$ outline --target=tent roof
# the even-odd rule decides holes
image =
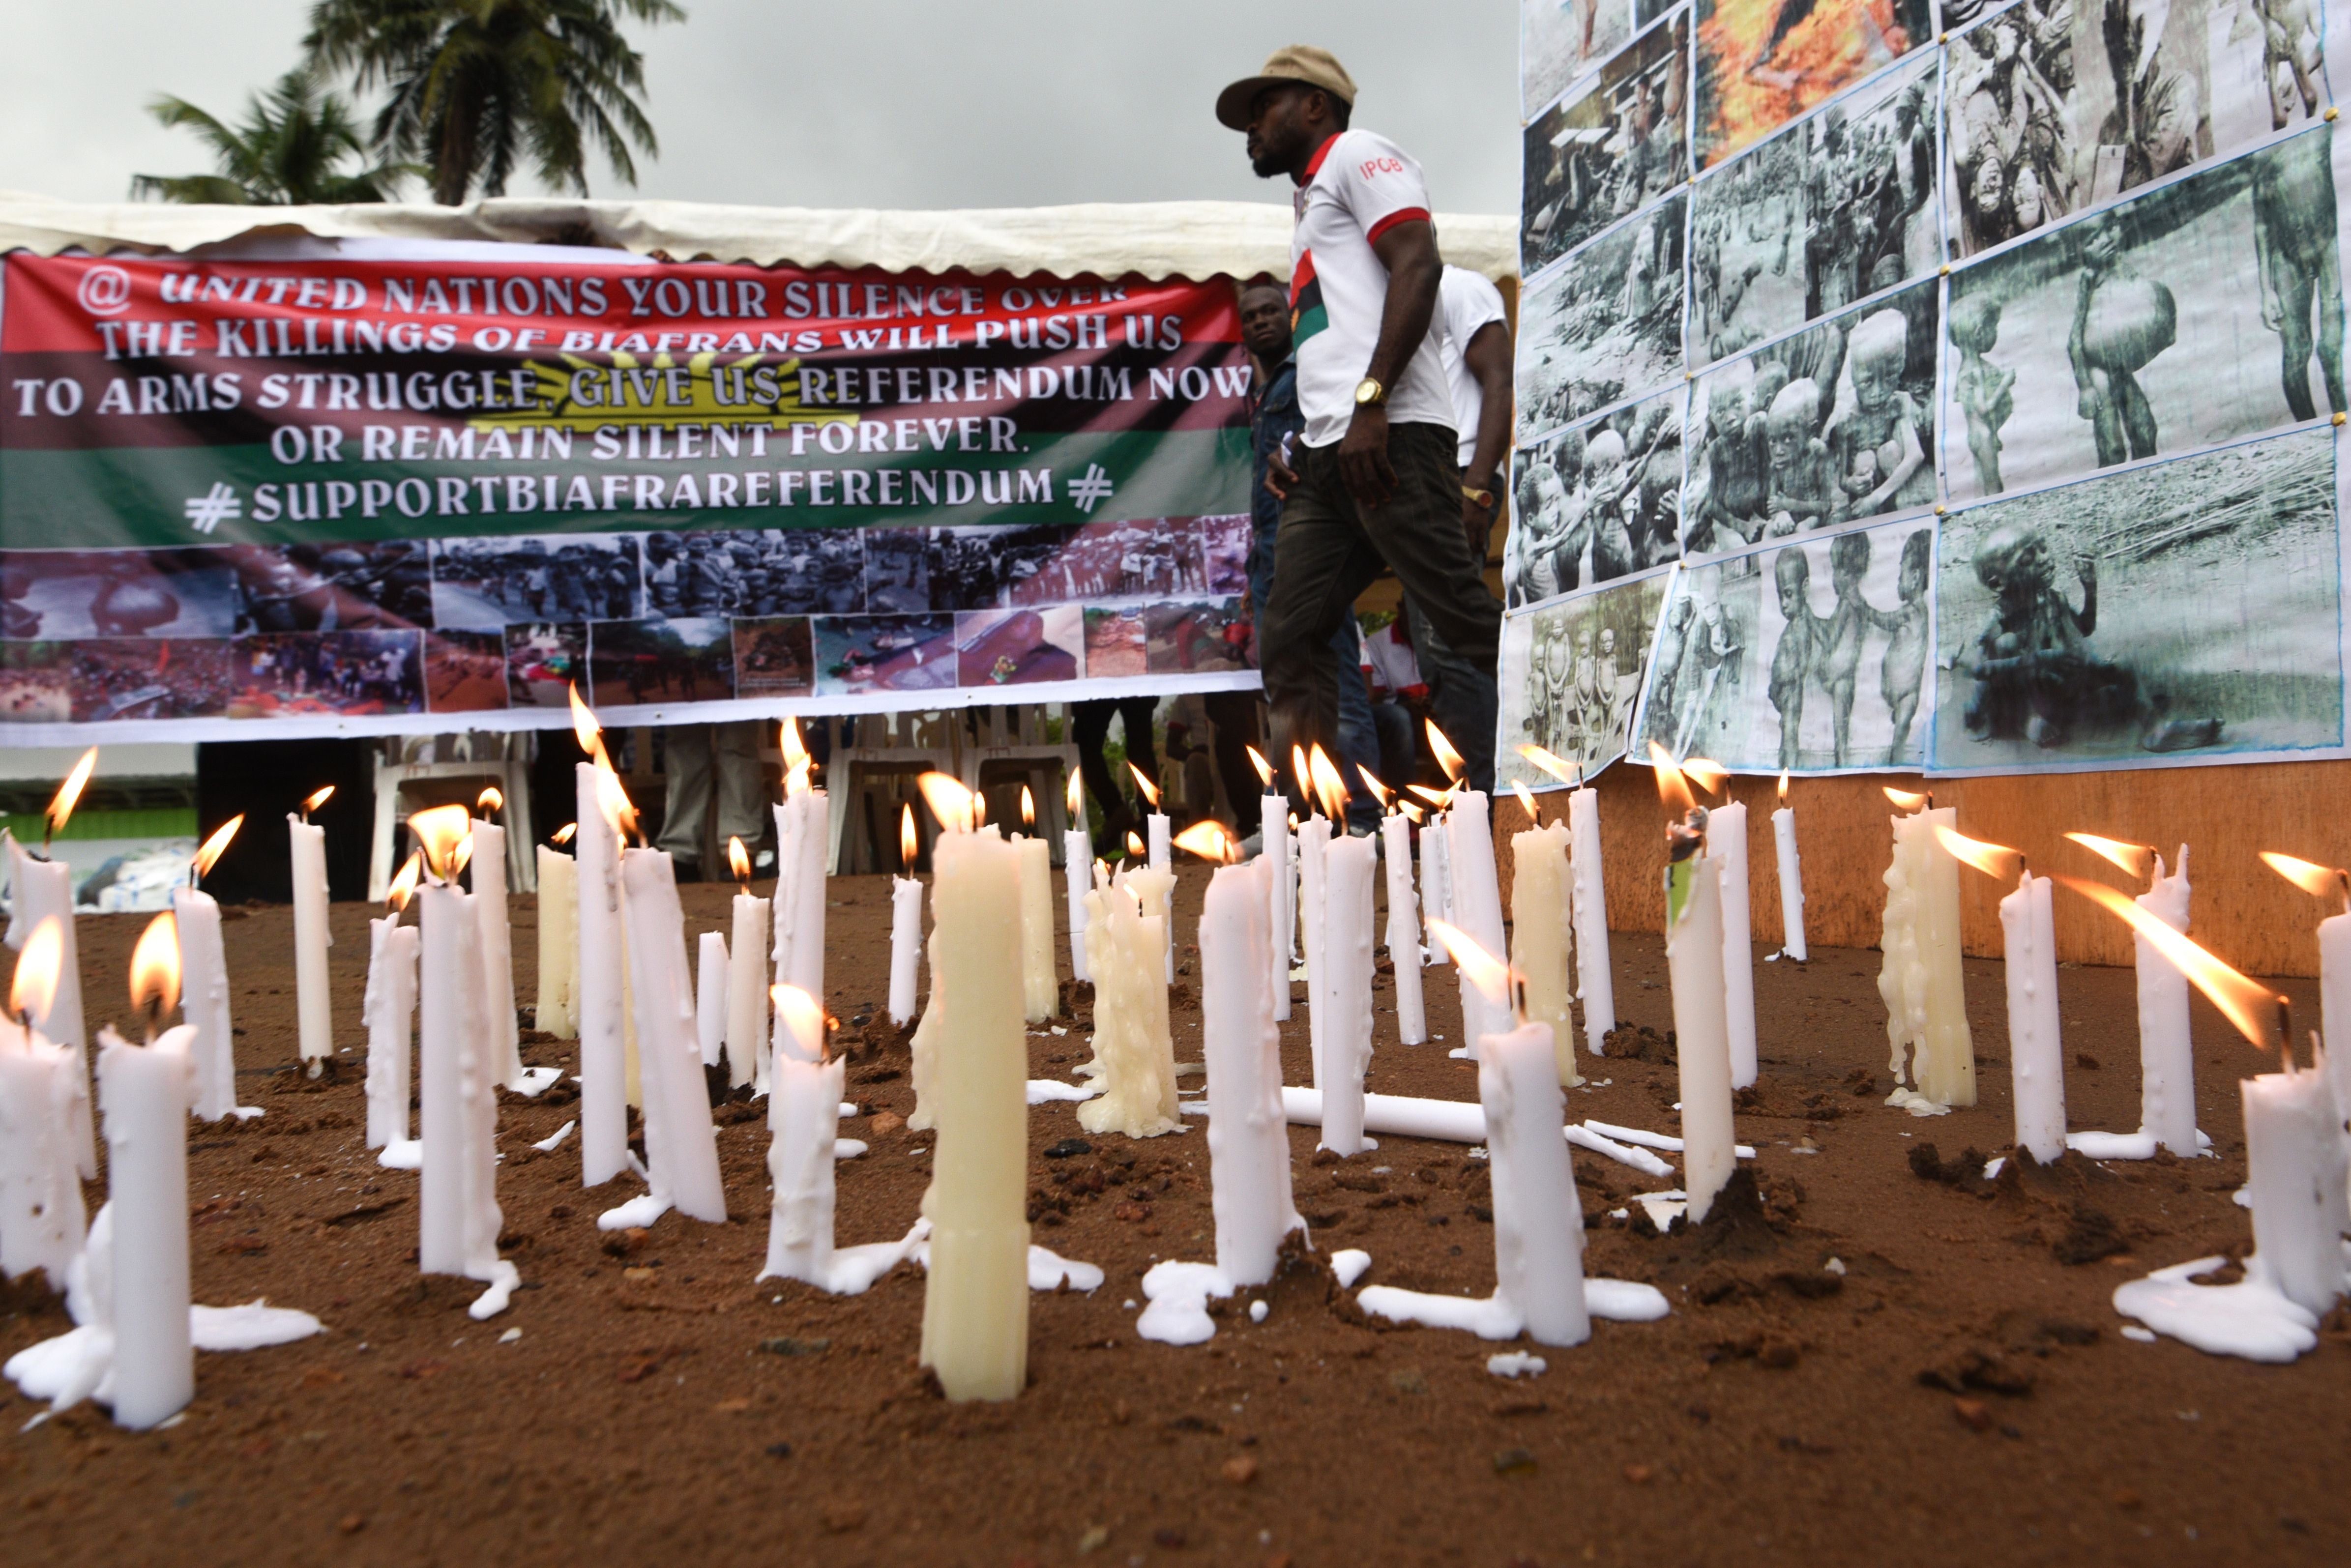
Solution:
[[[1287,205],[1230,202],[1095,204],[1039,208],[939,211],[828,210],[641,200],[485,199],[457,208],[397,204],[282,207],[74,203],[24,193],[0,192],[0,251],[183,252],[238,240],[297,237],[566,244],[596,246],[675,259],[911,271],[1207,277],[1288,275],[1292,215]],[[1506,215],[1441,215],[1437,222],[1447,259],[1499,280],[1516,274],[1517,223]]]

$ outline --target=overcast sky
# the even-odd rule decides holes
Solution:
[[[1213,96],[1286,42],[1317,42],[1336,52],[1360,85],[1357,123],[1389,135],[1423,162],[1439,211],[1504,214],[1517,206],[1516,0],[1196,0],[1179,5],[1129,0],[685,0],[687,23],[638,34],[662,155],[639,166],[644,196],[777,204],[924,208],[1181,199],[1282,200],[1282,192],[1249,174],[1238,136],[1214,122]],[[172,93],[235,120],[247,95],[294,64],[308,0],[8,0],[9,48],[0,52],[0,187],[84,200],[122,200],[132,172],[186,173],[210,167],[192,137],[159,129],[143,110],[152,94]],[[628,193],[601,166],[591,167],[595,195]]]

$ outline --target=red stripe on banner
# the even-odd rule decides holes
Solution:
[[[1367,238],[1374,244],[1385,234],[1400,225],[1410,222],[1426,223],[1431,221],[1430,214],[1425,209],[1408,207],[1391,214],[1376,222],[1368,232]]]

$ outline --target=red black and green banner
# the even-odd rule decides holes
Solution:
[[[646,715],[916,706],[1254,682],[1240,601],[1248,548],[1248,367],[1229,284],[685,265],[533,246],[356,245],[326,260],[7,256],[0,322],[0,715],[21,738],[51,728],[218,734],[256,719],[340,730],[538,723],[559,717],[567,687]]]

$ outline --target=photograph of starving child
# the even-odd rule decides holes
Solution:
[[[1513,462],[1513,526],[1504,543],[1505,608],[1525,608],[1582,586],[1610,581],[1676,558],[1682,528],[1682,434],[1684,393],[1677,388],[1642,402],[1630,404],[1520,450]]]
[[[1629,0],[1520,0],[1521,120],[1531,117],[1595,62],[1604,58],[1624,43],[1633,26]]]
[[[734,697],[732,625],[722,616],[598,622],[590,628],[589,661],[594,706],[635,706],[726,700]]]
[[[1527,435],[1557,428],[1584,414],[1679,382],[1683,373],[1682,323],[1686,195],[1679,195],[1590,243],[1529,290],[1520,328],[1516,376],[1520,432]]]
[[[1925,509],[1937,501],[1934,428],[1938,285],[1931,277],[1698,375],[1690,399],[1687,429],[1691,455],[1684,503],[1697,554],[1872,517]]]
[[[1928,0],[1696,0],[1695,123],[1693,137],[1700,169],[1711,167],[1934,38]]]
[[[1596,233],[1667,196],[1687,176],[1686,90],[1687,16],[1653,28],[1603,66],[1590,85],[1534,119],[1524,131],[1520,264],[1530,277]]]
[[[1848,306],[1867,296],[1935,272],[1942,261],[1941,214],[1936,189],[1936,55],[1928,50],[1864,84],[1699,181],[1695,188],[1691,242],[1691,361],[1702,366]]]
[[[1666,606],[1652,660],[1640,739],[1656,741],[1677,756],[1706,756],[1737,771],[1815,773],[1921,766],[1925,737],[1924,699],[1935,545],[1932,525],[1913,519],[1769,548],[1683,570]]]
[[[543,621],[570,622],[635,618],[643,613],[639,538],[633,535],[556,535],[439,540],[432,547],[434,626],[486,630]]]
[[[1076,680],[1083,674],[1083,611],[1079,605],[965,612],[955,617],[958,685],[972,687]]]
[[[69,640],[135,637],[225,637],[235,629],[238,612],[238,584],[226,549],[193,548],[158,549],[0,551],[0,635],[9,640]]]
[[[2006,493],[2143,459],[2188,452],[2346,409],[2343,351],[2344,319],[2330,124],[2324,124],[2227,162],[2220,162],[1954,272],[1950,280],[1952,368],[1944,459],[1954,500]]]
[[[2334,433],[2323,426],[1958,511],[1943,520],[1936,588],[1938,667],[1933,766],[1944,769],[2013,770],[2065,764],[2107,768],[2164,765],[2185,754],[2287,753],[2343,744],[2339,558]]]
[[[1582,593],[1544,608],[1505,618],[1500,656],[1501,742],[1496,752],[1496,787],[1506,789],[1516,781],[1536,789],[1555,787],[1557,781],[1518,754],[1519,745],[1538,745],[1591,773],[1625,753],[1640,693],[1646,660],[1671,572],[1664,571]]]

